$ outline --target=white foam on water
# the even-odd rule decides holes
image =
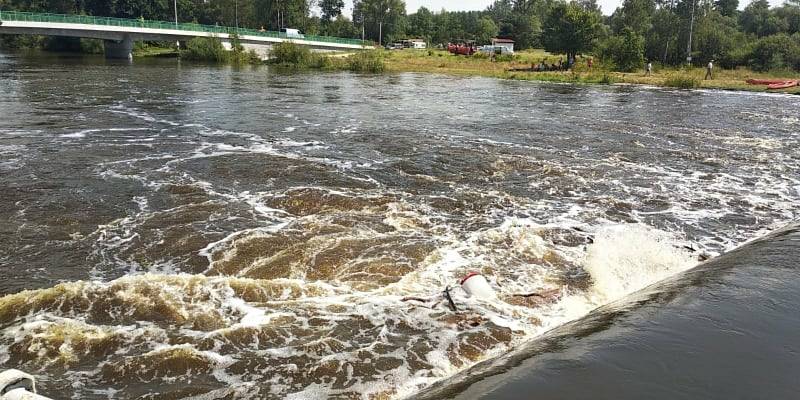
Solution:
[[[131,326],[119,327],[122,344],[109,359],[159,355],[162,351],[181,349],[197,353],[213,364],[212,378],[230,385],[197,398],[269,397],[257,389],[265,386],[273,397],[312,399],[354,395],[405,398],[435,382],[461,372],[480,361],[495,357],[553,328],[579,318],[599,307],[695,265],[697,261],[681,246],[720,249],[708,227],[745,209],[770,223],[778,209],[786,219],[796,216],[800,182],[789,175],[798,167],[788,156],[770,167],[785,167],[783,178],[754,163],[713,173],[685,172],[681,167],[629,161],[623,154],[593,158],[571,148],[567,161],[507,157],[489,165],[502,173],[529,176],[529,187],[541,189],[542,199],[522,199],[486,188],[432,176],[426,182],[445,182],[453,191],[452,197],[393,191],[369,175],[352,178],[373,184],[374,190],[305,187],[360,200],[388,197],[389,201],[338,210],[323,203],[319,214],[298,216],[266,204],[285,193],[268,185],[244,190],[200,179],[179,164],[188,160],[244,154],[263,154],[332,166],[345,175],[394,160],[352,161],[305,150],[335,149],[336,144],[287,138],[272,139],[254,134],[213,129],[199,124],[184,124],[191,135],[173,134],[187,148],[168,155],[111,161],[97,169],[103,178],[136,179],[152,190],[168,184],[193,185],[203,190],[200,205],[226,204],[227,208],[195,221],[188,206],[159,206],[164,200],[151,192],[134,198],[134,214],[102,225],[91,235],[104,262],[136,275],[105,282],[67,284],[66,288],[91,296],[117,289],[113,299],[123,301],[115,317],[132,319]],[[144,236],[146,222],[172,216],[182,217],[188,209],[185,230],[215,234],[197,253],[208,260],[207,276],[180,274],[180,260],[161,260],[149,263],[123,253]],[[234,260],[237,245],[253,238],[254,248],[242,247],[241,253],[273,250],[259,238],[301,240],[288,251],[286,276],[273,279],[251,278],[247,275],[263,258],[229,272],[212,269],[214,265]],[[344,278],[363,262],[378,270],[404,256],[388,250],[419,241],[433,248],[394,283],[364,288]],[[63,308],[23,315],[29,332],[5,330],[0,336],[0,362],[7,363],[8,341],[29,340],[31,332],[59,322],[97,333],[108,327],[87,322],[86,315]],[[763,157],[773,150],[785,150],[792,144],[772,137],[723,136],[711,130],[702,133],[717,148]],[[489,325],[513,331],[511,339],[492,344],[467,357],[453,351],[467,333],[486,334]],[[441,303],[435,310],[401,301],[404,296],[441,298],[441,290],[449,284],[460,315],[480,321],[476,326],[441,318],[452,315]],[[469,271],[482,271],[500,301],[468,298],[457,283]],[[499,153],[528,147],[504,140],[474,139],[454,135],[443,139],[455,143],[474,142]],[[293,381],[302,367],[306,373],[326,362],[336,362],[339,369],[320,373],[319,382],[300,387]],[[461,201],[464,193],[478,194],[457,216],[424,203],[429,200]],[[160,305],[177,321],[130,317],[140,304]],[[327,268],[325,252],[350,245],[359,254],[332,251],[335,273],[310,280],[312,264]],[[380,357],[400,359],[397,365],[368,377],[352,366],[373,364]],[[430,348],[415,354],[430,367],[414,370],[410,349],[395,343],[420,338]],[[554,292],[552,301],[531,306],[513,302],[515,294]],[[753,227],[736,227],[718,234],[728,246],[753,235]],[[149,114],[121,106],[119,111],[154,124],[160,121]],[[363,126],[353,119],[335,130],[333,134],[353,134]],[[698,160],[722,165],[731,161],[693,149]],[[631,148],[651,148],[651,136],[637,135]],[[239,360],[262,365],[234,373],[229,367]],[[650,200],[664,201],[652,211],[640,210]],[[747,184],[748,194],[734,198],[731,192]],[[165,236],[152,239],[157,247],[176,239]],[[137,167],[137,163],[159,164],[167,164],[154,170]],[[694,129],[674,131],[674,135],[698,135]],[[346,390],[331,382],[336,377],[348,382]],[[355,331],[336,335],[334,328],[349,327]],[[574,272],[589,274],[585,281],[573,277]],[[302,242],[301,235],[316,233],[315,238]],[[191,325],[211,318],[209,327]],[[485,211],[480,203],[487,199],[494,201]],[[561,150],[534,148],[549,155]],[[658,229],[643,224],[661,220]],[[421,337],[403,337],[405,329]],[[96,389],[78,389],[76,397]],[[393,344],[389,352],[375,350]],[[370,353],[367,363],[358,353]],[[621,225],[620,220],[642,221]],[[95,270],[97,280],[107,276]],[[247,219],[243,227],[234,222]],[[313,360],[304,365],[303,356]]]
[[[697,261],[685,251],[676,246],[678,241],[670,234],[640,225],[621,225],[603,228],[595,235],[593,244],[589,246],[584,263],[584,268],[592,276],[594,293],[599,298],[598,303],[613,301],[696,265]]]
[[[111,107],[109,111],[113,113],[130,116],[147,122],[165,124],[171,126],[180,126],[181,124],[176,122],[164,119],[159,119],[153,116],[146,112],[130,107],[120,104]]]

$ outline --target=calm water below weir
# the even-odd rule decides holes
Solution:
[[[0,297],[0,369],[18,368],[38,375],[42,392],[55,398],[393,399],[411,397],[430,386],[457,382],[472,366],[519,349],[538,336],[571,321],[592,316],[591,311],[799,219],[800,208],[800,97],[708,91],[677,91],[638,87],[561,85],[428,75],[281,74],[274,70],[217,68],[169,60],[116,63],[95,59],[0,53]],[[452,291],[457,313],[441,302],[441,291],[472,270],[485,273],[498,298],[491,300],[470,299],[459,287]],[[514,295],[547,292],[545,297]],[[403,301],[410,296],[432,301]]]

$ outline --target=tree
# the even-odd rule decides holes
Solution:
[[[620,34],[627,27],[637,34],[642,35],[646,34],[651,28],[651,20],[655,10],[655,4],[653,0],[624,0],[622,7],[618,8],[613,15],[612,20],[612,26],[615,33]]]
[[[255,18],[258,24],[270,29],[275,30],[288,27],[295,28],[307,29],[312,21],[309,16],[309,12],[311,7],[310,0],[254,0]]]
[[[714,9],[718,11],[721,15],[729,17],[733,17],[737,15],[739,2],[738,0],[714,0]]]
[[[681,18],[669,8],[659,8],[653,15],[651,29],[646,36],[646,42],[645,57],[649,60],[659,60],[663,63],[668,63],[675,64],[679,62],[680,54],[678,40],[680,36],[681,26]]]
[[[354,3],[353,17],[356,24],[361,24],[364,28],[365,34],[367,38],[380,43],[384,42],[383,37],[389,38],[402,35],[404,30],[405,4],[403,0],[356,0]]]
[[[784,22],[782,24],[786,29],[786,33],[791,34],[795,33],[800,32],[800,6],[785,5],[785,6],[776,8],[774,11],[776,17]]]
[[[746,7],[740,16],[740,22],[742,29],[746,32],[755,34],[760,37],[772,35],[787,29],[786,22],[779,19],[770,9],[769,4],[767,0],[755,0]]]
[[[594,40],[598,37],[600,29],[600,17],[596,12],[584,10],[581,6],[575,3],[560,2],[555,4],[546,17],[543,28],[543,40],[545,49],[552,53],[562,53],[567,54],[568,58],[572,59],[579,53],[589,50],[592,46]]]
[[[497,36],[499,31],[497,26],[491,18],[487,17],[482,17],[478,22],[478,26],[475,35],[475,40],[479,43],[490,43],[491,39]]]
[[[642,67],[644,60],[645,40],[643,36],[637,33],[626,26],[620,34],[609,37],[601,46],[600,55],[603,60],[612,63],[617,70],[625,72],[632,72]]]
[[[756,70],[764,71],[772,69],[789,69],[800,70],[800,34],[795,34],[793,37],[785,34],[777,34],[760,39],[755,46],[752,53],[751,67]]]
[[[416,37],[425,38],[429,41],[432,41],[434,36],[436,27],[433,13],[428,9],[424,7],[420,7],[416,13],[412,14],[407,17],[407,32],[408,34]]]
[[[329,22],[334,18],[340,15],[342,10],[344,7],[344,0],[320,0],[319,4],[322,14],[322,19],[323,23]]]
[[[340,14],[333,20],[324,25],[322,33],[329,36],[348,38],[355,38],[360,37],[360,30],[355,27],[350,19]]]
[[[695,48],[696,58],[699,63],[704,64],[713,59],[723,61],[724,66],[730,67],[729,63],[720,59],[731,52],[737,45],[737,39],[744,40],[738,36],[736,21],[732,18],[724,16],[717,11],[713,11],[698,20],[695,31]],[[745,44],[740,41],[738,45]]]

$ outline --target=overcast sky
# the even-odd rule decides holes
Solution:
[[[409,14],[415,12],[419,7],[424,6],[432,10],[437,12],[443,8],[449,11],[483,10],[494,1],[492,0],[405,0],[406,4],[406,10]],[[598,0],[604,14],[609,15],[621,4],[622,0]],[[346,0],[346,10],[345,14],[350,15],[352,11],[352,0]],[[773,6],[783,4],[783,0],[769,0]],[[749,4],[750,0],[740,0],[740,9]]]

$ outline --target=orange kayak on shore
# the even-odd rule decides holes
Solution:
[[[796,80],[789,80],[791,81],[786,81],[778,83],[771,84],[766,87],[769,89],[783,89],[798,86],[799,82]]]
[[[787,81],[787,79],[749,79],[745,81],[749,84],[756,85],[767,85],[783,83]]]
[[[745,82],[752,85],[767,85],[767,89],[782,89],[794,87],[799,85],[800,81],[791,79],[749,79]]]

